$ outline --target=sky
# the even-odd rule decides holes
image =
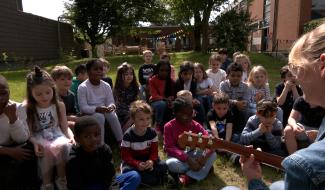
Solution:
[[[33,13],[31,14],[37,15],[54,20],[57,20],[59,16],[63,14],[64,6],[64,2],[68,2],[68,0],[22,0],[23,4],[23,11],[29,13]]]
[[[63,14],[64,8],[64,2],[68,2],[70,0],[22,0],[23,4],[23,8],[24,12],[31,13],[35,15],[41,16],[47,18],[54,20],[57,20],[59,16]],[[220,13],[213,13],[211,16],[210,20],[212,20]],[[231,3],[234,0],[230,0]]]

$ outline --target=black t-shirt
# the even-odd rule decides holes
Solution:
[[[141,85],[146,85],[148,80],[149,80],[150,77],[154,72],[156,66],[153,64],[144,64],[140,66],[138,75],[139,77],[139,81]]]
[[[60,96],[60,97],[64,103],[66,108],[66,115],[76,115],[78,113],[76,105],[76,98],[74,94],[70,91],[69,91],[67,96]]]
[[[90,153],[85,151],[80,147],[74,147],[70,154],[70,159],[67,164],[66,169],[66,173],[68,184],[69,190],[84,190],[88,187],[95,184],[105,186],[108,190],[114,175],[115,177],[115,170],[114,166],[112,162],[112,151],[108,145],[104,144],[96,149],[96,150]]]
[[[111,89],[113,89],[113,83],[111,78],[107,76],[108,77],[103,77],[102,80],[110,85]]]
[[[293,94],[291,90],[290,90],[287,95],[284,103],[280,106],[283,111],[283,126],[286,126],[287,122],[288,119],[292,109],[293,108],[294,100]],[[276,97],[279,97],[284,89],[284,82],[277,84],[275,88],[275,93]],[[296,86],[298,93],[301,96],[303,93],[301,89],[297,86]]]
[[[230,110],[222,117],[220,118],[212,108],[207,114],[208,122],[209,123],[209,121],[213,121],[216,122],[216,129],[217,127],[219,137],[224,139],[226,134],[226,124],[229,123],[233,123],[233,116]],[[208,124],[208,128],[211,130],[210,124],[209,126]]]
[[[311,108],[309,103],[306,102],[303,97],[299,97],[295,102],[293,106],[293,109],[300,112],[301,116],[301,118],[299,122],[307,126],[312,127],[319,128],[323,118],[325,115],[325,109],[321,107],[317,106],[318,107]]]
[[[232,62],[231,60],[227,58],[223,64],[222,62],[221,69],[227,72],[227,69]]]

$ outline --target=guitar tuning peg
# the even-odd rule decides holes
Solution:
[[[186,146],[185,151],[185,152],[189,152],[190,151],[190,147],[188,146]]]
[[[198,133],[198,143],[202,143],[202,133],[200,133],[202,132]]]
[[[198,147],[195,148],[195,153],[197,154],[202,150]]]
[[[213,138],[212,134],[209,134],[209,136],[208,145],[212,145],[213,143],[212,138],[213,140]]]
[[[188,137],[187,141],[188,139],[188,143],[189,142],[193,141],[192,135],[192,131],[189,131]]]
[[[205,149],[202,154],[204,156],[206,156],[207,152],[207,149]]]

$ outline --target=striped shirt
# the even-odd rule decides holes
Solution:
[[[132,167],[138,168],[139,163],[142,162],[149,160],[156,161],[158,160],[158,137],[156,133],[152,128],[148,127],[146,132],[143,136],[138,136],[133,130],[134,125],[128,129],[125,133],[121,144],[121,157],[123,161],[123,164],[126,164]]]

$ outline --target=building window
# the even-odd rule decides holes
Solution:
[[[269,25],[270,18],[271,16],[270,11],[271,13],[271,0],[264,0],[264,4],[263,15],[263,27],[268,27]]]
[[[313,0],[312,3],[312,11],[311,18],[314,19],[324,18],[325,16],[325,1],[323,0]]]

